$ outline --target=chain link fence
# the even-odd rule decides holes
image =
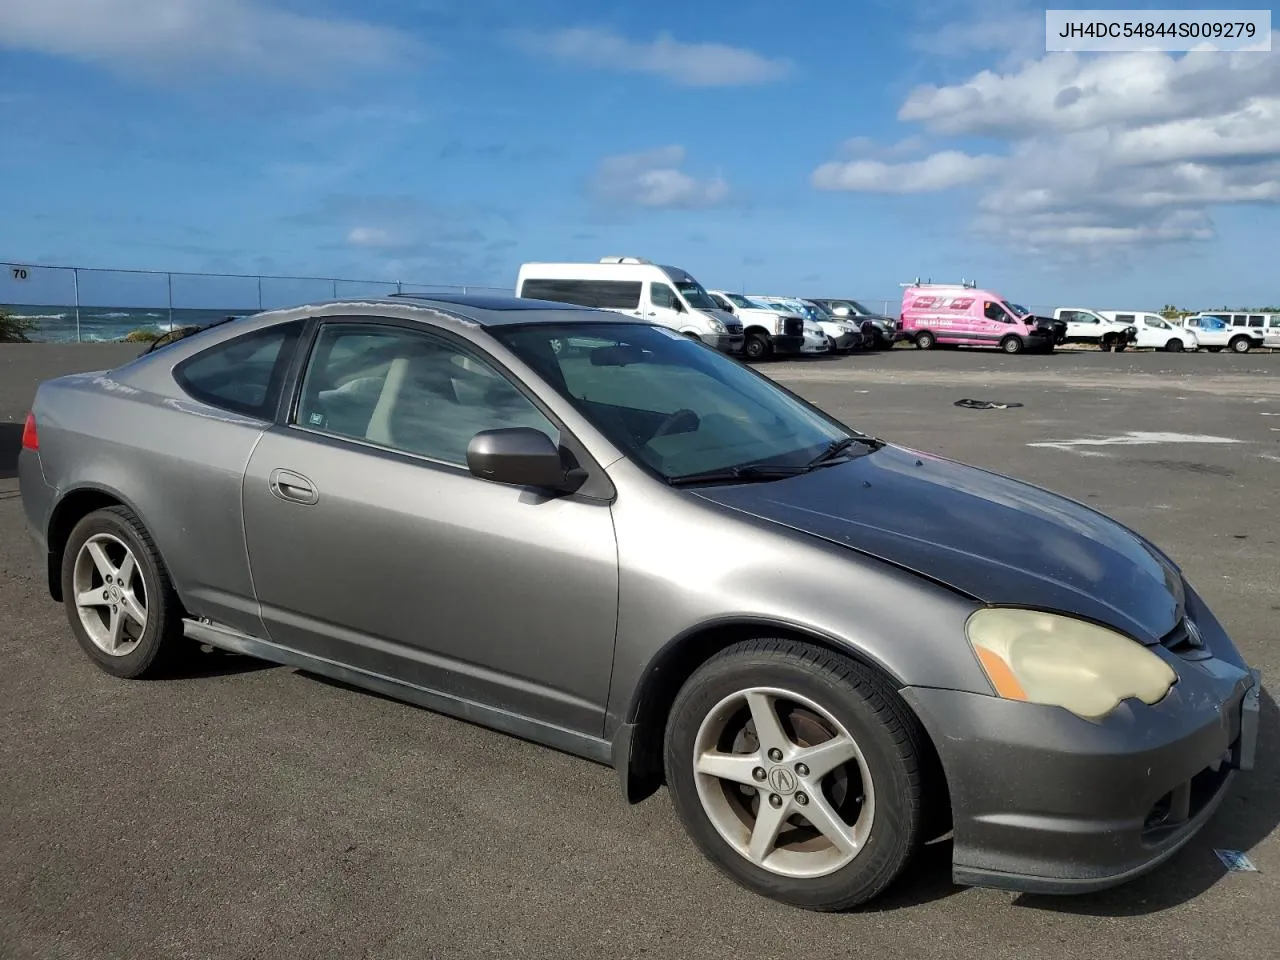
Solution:
[[[5,263],[0,278],[0,311],[7,312],[29,340],[52,342],[103,342],[153,339],[175,327],[202,326],[224,318],[322,300],[365,297],[384,297],[398,293],[461,293],[512,294],[512,287],[321,277],[249,275],[106,269]],[[896,318],[900,311],[900,296],[856,299],[867,311]],[[1052,315],[1053,306],[1030,305],[1032,314]]]
[[[512,293],[505,287],[319,277],[247,275],[103,269],[6,263],[0,276],[0,310],[7,313],[29,340],[45,342],[106,342],[128,340],[147,341],[175,327],[202,326],[223,318],[321,300],[367,297],[384,297],[398,293]]]

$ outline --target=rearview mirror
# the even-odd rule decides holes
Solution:
[[[559,448],[545,433],[530,427],[515,427],[482,431],[472,438],[467,447],[467,464],[472,475],[491,482],[548,489],[560,492],[573,492],[585,482],[586,472],[578,468],[566,469]]]
[[[605,347],[593,349],[590,354],[590,365],[595,366],[622,366],[644,362],[645,356],[643,349],[637,346],[629,344]]]

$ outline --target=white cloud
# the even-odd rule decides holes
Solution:
[[[909,42],[913,48],[935,58],[962,59],[980,55],[990,60],[995,54],[1001,67],[1012,67],[1043,52],[1045,48],[1045,17],[1043,9],[1030,11],[1018,0],[980,0],[976,3],[965,4],[965,18],[951,19],[947,17],[947,4],[925,3],[915,8],[917,27],[912,33]]]
[[[932,137],[983,137],[1004,143],[1004,160],[946,149],[921,161],[896,164],[862,160],[826,163],[812,175],[815,187],[830,189],[912,192],[983,181],[978,224],[987,234],[1029,251],[1105,255],[1125,246],[1212,239],[1212,209],[1225,204],[1280,203],[1280,58],[1257,54],[1186,54],[1140,53],[1088,57],[1054,53],[1005,73],[985,69],[961,84],[914,89],[899,110],[899,119],[920,124]]]
[[[1132,53],[1085,58],[1072,54],[1051,54],[1004,75],[986,69],[964,83],[947,87],[923,86],[912,92],[898,113],[899,120],[923,123],[932,132],[952,135],[1010,135],[1092,129],[1111,124],[1139,125],[1184,118],[1211,116],[1240,107],[1245,100],[1260,93],[1280,93],[1280,58],[1259,54],[1202,53],[1173,57],[1166,54]]]
[[[656,74],[682,85],[704,87],[761,84],[781,79],[791,73],[792,63],[783,59],[769,59],[753,51],[712,42],[696,43],[680,42],[664,32],[651,42],[634,42],[606,30],[580,27],[541,33],[522,33],[514,39],[527,53],[592,68]]]
[[[4,0],[0,5],[0,47],[26,50],[100,63],[125,72],[164,76],[176,69],[186,78],[196,71],[220,70],[317,77],[345,67],[379,67],[401,60],[410,45],[395,31],[354,20],[336,20],[274,8],[265,0]]]
[[[650,208],[701,208],[719,205],[727,200],[730,192],[727,182],[721,177],[698,179],[680,170],[686,152],[682,146],[672,145],[637,153],[607,157],[601,163],[591,183],[592,193],[600,200],[614,205]]]
[[[396,232],[384,227],[372,226],[357,226],[350,229],[347,235],[346,242],[351,246],[375,249],[393,249],[402,248],[406,240]]]
[[[888,163],[876,160],[857,160],[846,162],[829,162],[816,169],[812,176],[812,183],[817,189],[893,193],[914,193],[939,191],[976,181],[1000,169],[1004,161],[1000,158],[989,156],[971,156],[959,151],[943,151],[929,156],[922,160],[900,163]]]

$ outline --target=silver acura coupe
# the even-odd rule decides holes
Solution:
[[[1136,533],[1076,502],[1002,476],[887,443],[842,424],[734,359],[663,327],[594,309],[498,297],[401,298],[316,304],[225,322],[168,343],[114,370],[62,377],[40,384],[20,453],[21,494],[53,598],[64,603],[74,636],[95,665],[122,679],[157,675],[196,641],[329,676],[615,767],[625,799],[637,803],[665,784],[696,847],[740,885],[790,904],[821,911],[852,907],[883,892],[922,844],[952,832],[956,883],[1062,894],[1116,885],[1163,862],[1212,816],[1235,772],[1253,766],[1261,682],[1173,561]]]

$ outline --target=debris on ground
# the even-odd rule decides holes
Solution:
[[[1257,869],[1242,851],[1215,849],[1214,852],[1229,872],[1258,872]]]
[[[1004,402],[970,399],[967,398],[958,400],[953,405],[969,409],[991,410],[992,409],[1005,409],[1022,407],[1024,404],[1017,402]]]

